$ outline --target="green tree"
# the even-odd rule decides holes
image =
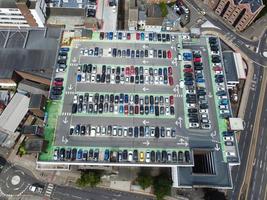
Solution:
[[[23,141],[20,145],[18,151],[19,156],[21,157],[27,153],[27,152],[25,148],[25,142]]]
[[[101,173],[98,171],[83,171],[81,172],[81,176],[78,180],[77,178],[76,184],[80,187],[85,187],[87,186],[94,187],[101,182]]]
[[[161,9],[162,15],[162,17],[166,17],[168,13],[168,11],[166,3],[161,2],[159,5]]]
[[[153,184],[153,179],[151,175],[147,173],[141,172],[138,174],[137,181],[139,185],[140,185],[143,190],[144,190]]]
[[[154,194],[155,194],[158,200],[162,200],[164,197],[165,196],[170,194],[172,185],[172,181],[169,177],[169,176],[165,174],[162,174],[154,178],[153,185],[154,190]]]

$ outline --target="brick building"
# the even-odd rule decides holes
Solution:
[[[239,31],[243,31],[244,30],[253,22],[256,17],[264,7],[262,0],[214,0],[210,1],[204,0],[204,2],[209,4],[208,5],[213,9],[214,9],[216,14],[220,16],[228,23],[234,27]]]
[[[46,18],[46,5],[45,0],[0,0],[0,27],[44,27],[45,22]]]

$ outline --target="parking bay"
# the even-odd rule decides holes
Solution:
[[[94,57],[80,56],[80,48],[88,48],[97,46],[108,49],[112,44],[112,48],[133,49],[155,49],[170,50],[170,44],[152,44],[146,45],[142,43],[136,43],[132,44],[128,43],[119,43],[87,42],[82,42],[77,46],[81,47],[72,49],[71,61],[75,57],[81,64],[85,63],[100,64],[111,64],[123,66],[135,65],[136,66],[173,66],[174,86],[168,86],[141,85],[129,84],[114,84],[76,83],[76,75],[77,67],[75,66],[70,67],[68,71],[67,87],[71,85],[71,90],[66,89],[71,93],[65,93],[62,113],[71,113],[71,106],[73,99],[75,93],[83,92],[96,93],[94,92],[123,93],[134,93],[154,95],[158,94],[175,95],[175,118],[156,118],[158,117],[145,118],[149,126],[160,126],[176,128],[177,135],[177,139],[169,138],[171,139],[163,138],[158,139],[152,138],[118,138],[100,137],[96,138],[80,136],[68,137],[69,128],[71,124],[77,123],[86,124],[88,123],[96,125],[107,125],[136,126],[143,125],[144,118],[126,117],[103,117],[102,115],[94,116],[60,116],[57,126],[56,141],[55,145],[64,146],[95,146],[110,147],[115,146],[143,148],[145,147],[150,148],[171,148],[184,147],[184,145],[179,143],[179,139],[182,138],[188,137],[189,132],[182,124],[181,128],[177,126],[177,118],[184,118],[183,97],[178,95],[173,89],[177,86],[180,79],[179,71],[178,67],[171,63],[172,59],[162,59],[140,58],[130,59],[132,58],[121,58],[105,57]],[[67,144],[62,140],[62,136],[69,138]],[[145,87],[147,91],[143,91]],[[146,142],[149,141],[149,146]],[[176,52],[173,51],[174,56]],[[64,121],[67,123],[62,123]]]

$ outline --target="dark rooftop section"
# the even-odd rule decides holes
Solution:
[[[232,51],[225,51],[221,54],[223,54],[224,65],[226,74],[226,77],[227,81],[238,81],[238,76],[235,62],[234,57],[234,55]]]
[[[32,109],[37,108],[35,109],[43,108],[45,105],[45,97],[43,95],[39,94],[32,94],[30,98],[29,109]]]
[[[42,151],[45,147],[46,143],[46,141],[40,138],[32,137],[34,138],[28,138],[25,142],[25,148],[28,153],[38,153]]]
[[[40,75],[46,78],[51,78],[52,73],[55,62],[58,45],[61,31],[57,28],[46,28],[42,29],[9,29],[0,29],[0,71],[1,71],[0,78],[11,78],[13,71],[16,70],[27,72],[35,74]]]
[[[252,13],[256,12],[262,5],[263,7],[263,3],[262,0],[240,0],[241,5],[242,4],[246,4],[245,3],[249,4],[251,9]]]
[[[16,0],[0,0],[0,8],[17,8],[15,1]]]
[[[203,175],[205,174],[194,174],[191,167],[178,167],[178,186],[181,187],[189,187],[193,186],[198,187],[212,187],[231,188],[232,186],[231,173],[229,168],[228,163],[222,162],[223,158],[222,157],[221,151],[213,151],[213,149],[209,151],[215,155],[213,155],[215,166],[215,173],[211,174]]]

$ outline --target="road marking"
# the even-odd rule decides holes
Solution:
[[[80,199],[82,199],[82,197],[74,195],[72,195],[72,197]]]

